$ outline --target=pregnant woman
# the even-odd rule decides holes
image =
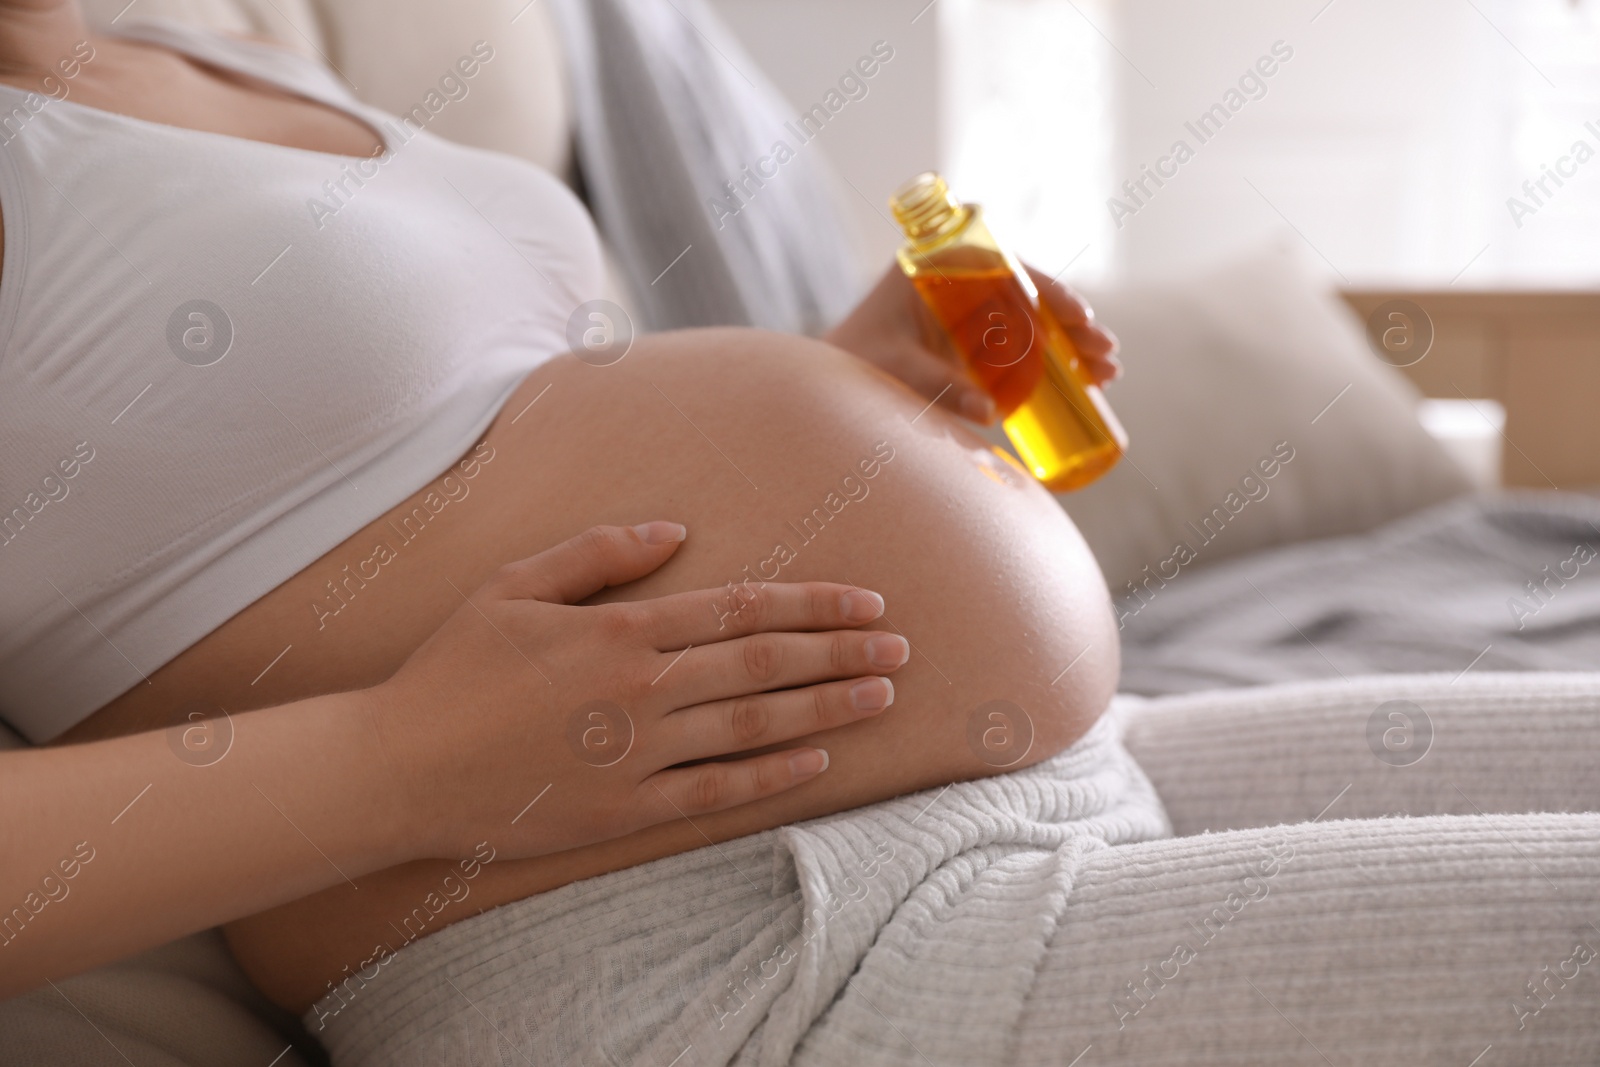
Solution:
[[[724,839],[997,770],[967,743],[969,715],[988,701],[1009,701],[1031,739],[1006,761],[1022,767],[1066,748],[1097,720],[1115,687],[1118,653],[1103,583],[1081,540],[1051,498],[940,409],[837,346],[731,328],[643,337],[618,364],[599,368],[564,355],[568,318],[603,289],[597,236],[581,204],[537,167],[414,132],[354,101],[319,67],[273,48],[151,21],[93,37],[69,0],[15,0],[0,7],[7,141],[0,155],[3,480],[7,495],[0,708],[28,739],[70,746],[7,757],[7,796],[32,814],[14,874],[18,899],[81,838],[96,857],[73,882],[72,901],[7,932],[5,986],[11,992],[228,919],[234,952],[269,997],[302,1011],[373,956],[510,901]],[[971,392],[920,346],[908,287],[892,274],[836,335],[954,405]],[[1111,341],[1062,290],[1047,291],[1101,378],[1112,373]],[[474,856],[469,902],[415,912],[451,872]],[[203,867],[173,851],[186,834],[210,840]],[[339,187],[338,213],[307,212]]]
[[[1579,676],[1370,681],[1312,700],[1294,691],[1162,707],[1134,721],[1143,774],[1120,746],[1115,628],[1098,568],[1054,501],[944,410],[985,416],[982,401],[920,342],[913,293],[893,271],[824,342],[736,328],[649,335],[604,367],[568,355],[568,321],[602,291],[598,239],[579,201],[537,167],[445,142],[359,104],[317,65],[268,47],[152,21],[93,36],[73,0],[0,0],[0,717],[36,747],[0,755],[0,996],[12,995],[217,925],[259,989],[303,1018],[338,1063],[979,1063],[1594,1062],[1596,816],[1596,805],[1595,686]],[[1441,751],[1378,782],[1363,739],[1373,707],[1396,696],[1429,703]],[[1069,294],[1040,285],[1099,379],[1115,374],[1111,339]]]

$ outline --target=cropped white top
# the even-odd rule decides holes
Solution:
[[[337,156],[158,124],[75,104],[58,100],[0,85],[0,203],[5,235],[0,284],[0,718],[34,742],[48,740],[83,719],[438,475],[473,446],[522,377],[566,347],[568,317],[603,290],[599,240],[584,207],[553,175],[520,160],[449,143],[420,128],[450,99],[431,92],[402,120],[361,104],[323,67],[281,50],[153,19],[117,31],[346,111],[381,133],[387,152],[371,159]],[[460,65],[461,79],[494,56],[482,43]]]

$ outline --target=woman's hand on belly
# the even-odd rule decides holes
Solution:
[[[749,584],[688,592],[638,602],[572,606],[602,590],[640,579],[667,562],[687,534],[683,525],[660,521],[634,526],[596,526],[554,548],[500,569],[389,680],[371,690],[380,742],[402,784],[394,793],[410,804],[403,821],[418,856],[464,857],[485,840],[506,857],[541,855],[609,840],[670,819],[707,814],[776,795],[816,776],[827,767],[827,752],[802,746],[733,760],[680,765],[774,745],[876,715],[892,702],[893,688],[885,677],[910,657],[904,637],[853,629],[880,616],[883,598],[851,586],[820,582]],[[538,818],[522,819],[537,802]]]

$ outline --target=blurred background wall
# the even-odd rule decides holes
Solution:
[[[872,255],[884,260],[897,241],[882,204],[897,182],[930,165],[945,170],[965,196],[985,203],[993,224],[1027,258],[1079,280],[1186,273],[1277,235],[1301,243],[1346,286],[1592,288],[1600,276],[1600,0],[948,0],[712,0],[799,112],[813,104],[878,40],[890,41],[896,56],[819,139],[847,183]],[[1180,139],[1194,152],[1159,189],[1148,178],[1137,202],[1122,187],[1162,160]],[[1230,101],[1240,105],[1204,142],[1184,124]],[[1275,71],[1245,84],[1240,79],[1269,65]],[[1134,211],[1114,211],[1113,196]]]

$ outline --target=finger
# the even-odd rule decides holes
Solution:
[[[1118,342],[1115,336],[1104,327],[1098,324],[1066,328],[1066,332],[1081,356],[1093,359],[1109,359],[1117,350]]]
[[[686,535],[685,527],[676,523],[657,521],[634,526],[595,526],[551,549],[502,567],[493,580],[499,591],[509,598],[528,598],[560,604],[574,604],[604,588],[630,582],[656,570],[671,557]]]
[[[776,795],[814,778],[828,767],[828,753],[823,749],[804,748],[758,756],[736,761],[715,762],[657,772],[642,783],[639,794],[643,825],[647,825],[724,810]]]
[[[1097,327],[1092,332],[1080,327],[1077,331],[1067,331],[1082,364],[1092,379],[1100,385],[1122,376],[1123,365],[1117,355],[1117,340],[1109,332]]]
[[[698,590],[642,602],[645,635],[659,651],[667,652],[767,631],[825,631],[861,625],[879,617],[883,612],[883,598],[876,593],[849,585],[823,582],[789,583],[746,581],[719,589]]]
[[[826,633],[763,633],[686,650],[668,670],[669,655],[661,654],[662,672],[653,683],[671,708],[686,708],[696,704],[870,674],[886,674],[899,668],[909,659],[909,644],[898,634],[872,631],[839,630]]]
[[[1041,302],[1049,314],[1068,336],[1080,358],[1094,379],[1099,382],[1112,380],[1121,373],[1121,364],[1115,357],[1118,345],[1115,335],[1098,323],[1090,306],[1068,287],[1032,267],[1027,267],[1029,273],[1039,291]]]
[[[1093,311],[1086,302],[1067,286],[1041,271],[1025,265],[1027,271],[1039,293],[1041,301],[1061,325],[1066,328],[1092,323],[1094,319]]]
[[[888,678],[872,676],[709,703],[679,710],[662,722],[662,762],[674,764],[750,751],[839,727],[882,713],[894,701],[894,687]]]

